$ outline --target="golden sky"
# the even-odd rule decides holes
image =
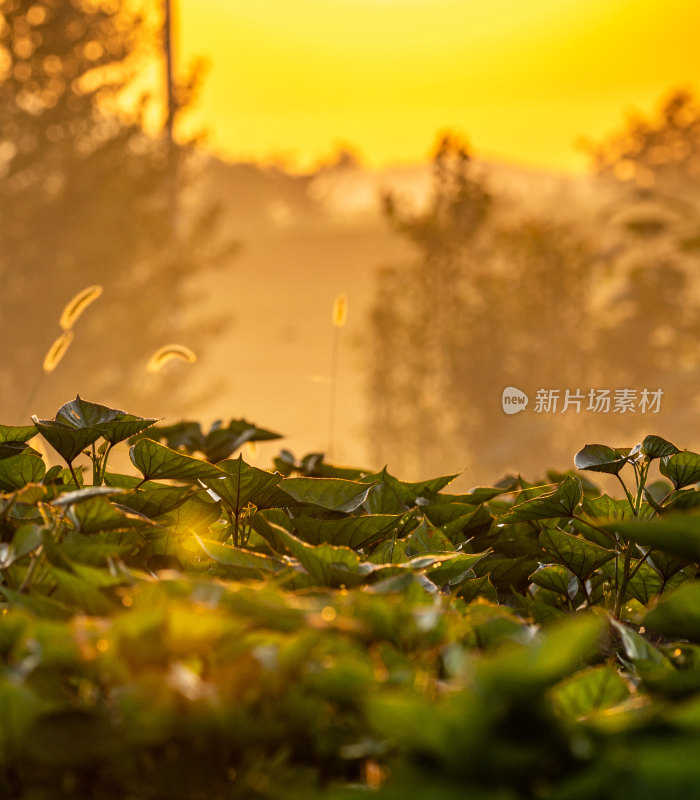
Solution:
[[[529,165],[568,170],[584,170],[588,160],[575,146],[581,135],[596,140],[618,127],[625,113],[634,108],[649,112],[669,89],[680,86],[700,89],[700,0],[173,0],[177,7],[177,33],[180,67],[199,55],[209,62],[209,70],[194,122],[208,130],[209,147],[231,159],[287,159],[299,168],[330,158],[338,146],[351,146],[365,163],[375,166],[424,160],[430,153],[439,131],[449,129],[465,135],[477,155]]]

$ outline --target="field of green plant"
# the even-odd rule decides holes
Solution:
[[[242,419],[204,431],[193,421],[168,426],[76,397],[49,419],[24,426],[0,426],[0,654],[0,796],[25,800],[64,798],[203,800],[247,798],[426,800],[548,798],[691,798],[700,794],[700,583],[695,578],[700,556],[700,457],[652,434],[628,449],[588,444],[574,457],[577,471],[530,483],[519,477],[451,495],[451,475],[409,484],[389,473],[333,467],[316,453],[299,460],[283,449],[270,472],[251,466],[237,453],[245,443],[279,437]],[[133,474],[116,474],[110,467],[111,450],[129,444]],[[597,472],[618,477],[622,500],[603,494],[591,480]],[[63,461],[49,468],[33,445],[41,436]]]

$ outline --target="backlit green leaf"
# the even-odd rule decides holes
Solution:
[[[25,442],[36,436],[38,432],[35,425],[25,426],[14,426],[0,425],[0,443]]]
[[[131,461],[143,475],[145,479],[168,479],[184,481],[192,483],[209,478],[218,478],[225,477],[225,473],[213,465],[205,461],[184,454],[164,446],[150,439],[144,438],[131,447],[129,452]]]
[[[660,462],[659,469],[661,473],[672,481],[676,490],[700,482],[700,455],[689,451],[684,451],[672,455],[663,457]]]
[[[353,512],[363,504],[374,487],[374,482],[368,485],[364,483],[332,478],[286,478],[279,483],[279,488],[283,490],[299,503],[315,505],[331,510],[348,513]]]
[[[610,708],[623,702],[629,698],[631,693],[630,687],[615,668],[609,665],[601,665],[586,669],[565,680],[552,689],[551,695],[556,711],[568,720],[579,719]]]
[[[606,445],[598,444],[593,444],[589,445],[585,445],[583,449],[576,454],[574,461],[576,468],[582,470],[587,470],[617,475],[628,461],[628,456],[629,450],[619,448],[615,449]]]
[[[41,482],[45,473],[45,465],[42,459],[34,455],[28,454],[22,454],[0,459],[0,488],[4,491],[14,491],[22,488],[28,484]]]
[[[670,442],[656,435],[647,435],[641,444],[641,452],[650,459],[659,458],[672,455],[680,452],[678,448]]]
[[[271,473],[246,464],[240,456],[237,460],[220,461],[217,466],[224,474],[217,477],[210,477],[202,478],[201,482],[217,495],[235,515],[239,515],[242,509],[250,502],[255,503],[255,498],[280,483],[282,476],[278,473]]]
[[[569,569],[564,566],[555,564],[543,564],[530,576],[530,580],[538,586],[566,597],[573,599],[576,595],[579,589],[578,581],[576,577]]]
[[[403,515],[367,515],[335,520],[326,520],[303,516],[298,517],[293,520],[294,529],[298,537],[310,544],[319,544],[323,542],[339,546],[345,546],[356,549],[372,546],[386,536],[391,536],[395,530],[399,536],[403,525]]]
[[[543,494],[512,507],[508,513],[498,518],[498,523],[508,523],[522,521],[534,521],[547,519],[574,516],[582,500],[582,488],[579,480],[574,477],[568,477],[555,491]]]
[[[693,561],[700,561],[700,514],[688,515],[669,515],[663,517],[637,521],[623,521],[604,524],[606,529],[613,531],[638,544],[661,550],[677,557]]]
[[[581,537],[572,535],[556,529],[547,528],[540,533],[540,543],[557,561],[565,566],[581,580],[587,580],[598,567],[615,557],[615,552],[606,549],[586,540]]]

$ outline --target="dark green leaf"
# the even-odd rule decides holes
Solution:
[[[485,506],[481,505],[477,506],[457,502],[453,503],[442,503],[425,506],[421,509],[430,522],[439,527],[448,539],[454,544],[460,544],[471,536],[488,531],[493,521],[493,517]]]
[[[491,582],[488,575],[485,575],[480,577],[468,579],[461,582],[457,591],[458,596],[465,600],[468,604],[477,598],[480,598],[494,602],[497,601],[497,593],[495,588]]]
[[[401,534],[404,519],[402,515],[368,515],[359,517],[351,517],[335,520],[326,520],[303,516],[298,517],[293,520],[293,525],[297,536],[309,544],[318,544],[325,542],[338,546],[345,546],[355,549],[371,546],[385,537]]]
[[[255,425],[244,420],[232,420],[226,428],[219,427],[215,424],[205,438],[203,449],[206,458],[213,463],[217,463],[225,459],[247,442],[267,441],[282,438],[280,434],[260,428]]]
[[[634,519],[634,512],[629,503],[625,500],[620,500],[612,498],[606,495],[594,498],[584,498],[583,503],[583,510],[587,516],[593,519],[612,520],[610,519],[628,520]]]
[[[413,531],[408,542],[408,552],[412,555],[427,552],[454,552],[454,546],[451,542],[440,529],[431,524],[429,520],[424,518],[420,525]]]
[[[487,556],[487,552],[474,554],[460,553],[447,553],[433,566],[427,567],[426,572],[427,576],[438,586],[453,585],[461,584],[473,574],[472,569],[477,563]],[[415,562],[410,558],[407,565],[412,566]]]
[[[650,459],[659,458],[675,454],[680,452],[676,446],[664,439],[658,436],[652,435],[647,435],[641,444],[641,452]]]
[[[528,556],[513,558],[507,558],[497,555],[490,555],[479,562],[474,569],[477,577],[488,575],[492,584],[500,591],[508,591],[515,587],[524,587],[529,581],[529,576],[534,572],[538,565],[536,560]]]
[[[541,566],[530,576],[530,580],[538,586],[573,600],[579,590],[579,583],[576,577],[569,569],[564,566],[553,564],[546,564]]]
[[[224,503],[237,516],[249,502],[255,503],[256,496],[262,495],[280,483],[282,476],[277,473],[271,473],[246,464],[241,457],[237,459],[219,462],[217,466],[225,474],[212,478],[204,478],[200,481],[217,495]]]
[[[601,665],[586,669],[565,680],[554,688],[551,694],[555,709],[567,720],[579,719],[613,707],[627,700],[631,693],[630,687],[613,666]]]
[[[700,561],[700,515],[669,515],[663,517],[637,521],[607,523],[604,527],[621,535],[633,542],[648,547],[652,547],[675,556],[693,561]]]
[[[316,505],[326,509],[348,513],[353,512],[363,504],[374,487],[374,483],[368,484],[360,482],[329,478],[286,478],[281,481],[279,488],[285,491],[298,503]]]
[[[108,497],[126,493],[126,490],[121,488],[108,486],[92,486],[64,493],[50,501],[53,506],[66,506],[85,501],[96,497],[103,496]]]
[[[630,450],[624,449],[615,449],[606,445],[598,444],[587,445],[575,455],[574,461],[576,468],[582,470],[588,470],[617,475],[628,461],[627,456]]]
[[[628,626],[611,618],[610,623],[620,637],[625,657],[629,662],[638,662],[640,661],[654,663],[660,665],[667,663],[666,659],[660,650],[652,645],[645,637],[638,633]]]
[[[99,428],[104,439],[112,445],[114,445],[127,439],[155,424],[157,419],[147,419],[132,415],[120,413],[117,417],[109,421],[99,424]]]
[[[41,482],[45,473],[45,464],[41,458],[30,454],[20,454],[0,460],[0,488],[4,491],[14,491],[22,488],[28,484]]]
[[[407,508],[413,507],[419,499],[430,501],[434,501],[441,490],[456,478],[459,474],[454,474],[418,482],[401,482],[386,472],[384,479],[387,485]]]
[[[232,577],[238,578],[255,577],[259,578],[279,572],[287,566],[280,559],[256,553],[210,540],[195,536],[196,540],[206,555],[218,563],[227,566]]]
[[[0,569],[5,569],[9,567],[16,561],[36,550],[42,544],[42,530],[40,526],[35,524],[25,524],[18,528],[13,537],[11,544],[0,543]]]
[[[690,582],[682,585],[670,594],[663,596],[658,605],[647,613],[643,619],[642,624],[649,630],[658,632],[670,638],[676,638],[687,639],[694,642],[700,642],[700,583]]]
[[[0,425],[0,443],[26,442],[37,435],[38,431],[34,425],[26,426],[12,426]]]
[[[346,547],[336,547],[326,543],[316,546],[309,545],[289,533],[283,527],[271,525],[276,528],[277,535],[291,553],[302,565],[313,581],[319,585],[328,586],[355,586],[364,582],[368,574],[377,569],[374,565],[365,562],[361,564],[358,554]]]
[[[77,502],[69,507],[68,515],[79,532],[89,534],[108,530],[152,526],[154,523],[146,517],[124,508],[119,508],[102,495]]]
[[[572,535],[556,529],[549,528],[542,531],[540,535],[540,543],[557,561],[567,567],[579,578],[584,581],[588,579],[596,569],[614,557],[615,553],[577,536]]]
[[[672,499],[663,507],[663,513],[674,512],[689,510],[700,510],[700,491],[693,489],[679,490]]]
[[[203,492],[203,496],[196,495],[189,497],[175,508],[157,520],[158,523],[169,528],[169,533],[178,534],[196,533],[203,536],[207,536],[210,525],[218,521],[221,515],[221,509],[220,504],[207,499],[207,495]]]
[[[83,400],[78,394],[75,400],[64,404],[58,411],[55,417],[55,421],[72,428],[92,428],[102,423],[106,423],[126,413],[100,404]]]
[[[119,504],[136,512],[144,515],[152,519],[168,513],[177,508],[193,495],[191,487],[165,486],[156,486],[152,488],[150,482],[141,487],[119,497]]]
[[[134,444],[138,441],[145,438],[158,442],[166,442],[168,446],[174,449],[183,449],[191,453],[197,451],[203,452],[205,439],[199,423],[190,421],[183,421],[173,425],[163,426],[155,425],[143,432],[132,437],[130,443]]]
[[[392,539],[391,540],[383,542],[377,546],[371,555],[369,561],[376,564],[402,563],[407,561],[408,557],[406,553],[407,544],[404,540]]]
[[[132,462],[141,472],[145,479],[168,479],[184,481],[192,483],[209,478],[220,478],[226,475],[223,471],[205,461],[181,453],[164,446],[150,439],[145,438],[140,440],[130,448],[130,458]]]
[[[661,473],[672,481],[676,490],[680,489],[686,486],[700,482],[700,455],[689,451],[684,451],[669,456],[663,457],[660,462],[659,469]]]
[[[98,427],[78,427],[58,421],[48,420],[39,420],[35,417],[31,417],[40,433],[68,464],[72,464],[76,457],[87,447],[96,441],[102,435]]]
[[[555,491],[543,494],[512,507],[510,511],[498,519],[498,523],[508,523],[522,521],[532,521],[573,516],[582,500],[582,488],[579,480],[574,477],[568,477]]]

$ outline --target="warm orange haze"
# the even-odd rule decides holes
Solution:
[[[589,163],[575,145],[580,136],[598,139],[615,127],[623,113],[636,106],[648,110],[669,87],[681,84],[698,85],[700,75],[696,33],[700,28],[700,5],[692,0],[536,0],[494,0],[488,3],[466,0],[262,0],[250,2],[228,0],[173,0],[177,9],[177,35],[182,63],[204,56],[210,68],[194,118],[205,127],[213,150],[229,158],[259,159],[280,158],[305,167],[327,157],[338,143],[355,147],[363,160],[374,166],[425,160],[438,130],[453,129],[467,135],[479,156],[562,170],[584,170]]]
[[[700,0],[0,0],[0,800],[588,800],[691,800],[700,793]]]
[[[452,0],[172,0],[176,96],[183,105],[174,115],[174,142],[164,135],[163,3],[150,3],[147,25],[121,17],[127,4],[5,0],[0,3],[0,273],[5,284],[0,312],[3,324],[25,338],[0,373],[7,386],[4,413],[21,421],[30,413],[48,415],[74,393],[169,421],[245,418],[285,435],[282,445],[297,457],[321,452],[334,461],[379,469],[386,463],[411,480],[436,472],[463,473],[463,485],[496,481],[506,470],[541,471],[543,463],[565,470],[584,441],[609,440],[620,446],[650,432],[684,440],[697,428],[700,224],[700,67],[696,43],[700,6],[687,0],[658,2],[611,0],[495,0],[488,4]],[[113,102],[111,79],[129,103],[149,83],[156,97],[124,119],[124,100]],[[247,456],[267,468],[281,445],[274,439]],[[204,59],[200,88],[190,96],[185,86],[194,60]],[[74,328],[61,323],[61,310],[82,309]],[[333,325],[333,304],[342,296],[344,325]],[[137,76],[128,70],[137,42]]]

